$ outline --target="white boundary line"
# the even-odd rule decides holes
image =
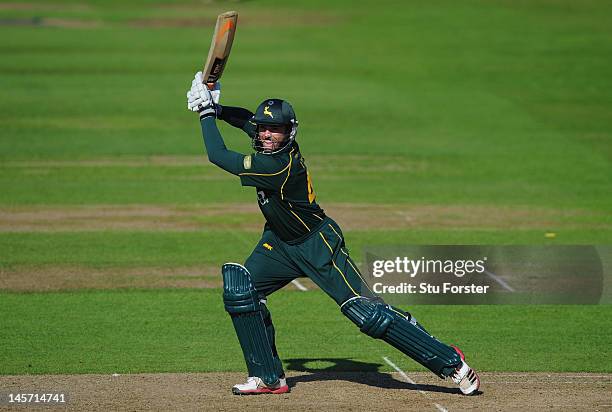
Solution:
[[[413,385],[417,385],[415,381],[408,377],[407,374],[396,365],[388,358],[387,357],[383,357],[384,360],[393,368],[409,383]],[[418,392],[424,395],[426,395],[425,391],[419,390],[418,391]]]
[[[502,286],[502,287],[510,292],[515,292],[515,289],[513,288],[500,277],[489,271],[485,270],[484,269],[484,273],[490,277],[492,279]]]
[[[434,403],[434,407],[435,405],[437,409],[441,412],[448,412],[448,410],[441,405],[437,403]]]
[[[295,279],[290,283],[293,283],[299,290],[304,291],[308,291],[308,288],[303,285],[296,279]]]
[[[409,378],[407,374],[396,365],[387,357],[383,356],[382,358],[393,368],[409,383],[413,385],[417,385],[416,382]],[[439,412],[448,412],[448,410],[443,406],[439,404],[434,402],[433,404]],[[425,392],[421,390],[417,390],[418,392],[430,400]]]

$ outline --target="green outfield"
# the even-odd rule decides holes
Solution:
[[[4,321],[0,343],[4,349],[0,355],[3,374],[106,373],[242,371],[244,362],[232,325],[227,318],[218,289],[200,290],[133,290],[102,292],[98,291],[1,295],[0,309],[13,315]],[[577,307],[541,306],[536,309],[526,306],[419,306],[412,313],[430,325],[430,331],[446,341],[459,342],[480,369],[488,371],[573,371],[612,372],[612,365],[603,359],[610,359],[609,341],[612,324],[607,306],[585,306]],[[382,357],[390,357],[405,370],[426,370],[389,346],[361,334],[340,312],[332,301],[319,291],[292,291],[273,295],[268,302],[276,327],[279,353],[289,368],[301,358],[309,369],[321,369],[334,366],[336,370],[389,370]],[[353,362],[336,362],[334,358]],[[567,325],[582,325],[578,329]],[[457,327],[457,319],[464,320]]]
[[[360,263],[364,246],[400,244],[612,244],[612,76],[612,5],[602,1],[503,1],[377,2],[376,11],[363,1],[251,1],[239,2],[107,1],[59,2],[0,2],[0,232],[0,375],[25,374],[243,371],[243,359],[221,299],[219,267],[224,261],[244,261],[257,240],[264,220],[257,212],[255,192],[207,162],[197,117],[187,111],[185,93],[208,51],[215,16],[223,10],[238,9],[241,20],[223,81],[222,103],[253,108],[265,97],[284,97],[294,105],[300,124],[297,138],[311,173],[319,204],[341,223],[352,255]],[[592,306],[420,306],[409,309],[438,337],[461,344],[477,368],[488,371],[612,372],[612,305]],[[335,369],[391,370],[381,357],[390,356],[406,371],[420,368],[385,345],[363,336],[319,290],[285,290],[272,295],[269,305],[277,327],[279,350],[289,369],[306,359],[309,368],[329,368],[339,358]],[[220,128],[230,149],[250,151],[248,138],[225,124]]]

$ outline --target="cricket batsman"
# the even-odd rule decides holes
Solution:
[[[266,306],[266,297],[299,277],[309,277],[338,304],[343,315],[358,326],[361,332],[388,343],[442,378],[450,377],[465,396],[476,393],[480,384],[478,374],[465,362],[463,353],[456,347],[444,344],[428,333],[409,313],[386,304],[368,292],[366,283],[349,255],[341,228],[317,204],[312,180],[296,139],[298,122],[292,106],[284,100],[273,98],[264,100],[253,113],[246,109],[219,105],[220,87],[216,82],[212,91],[203,82],[202,73],[198,71],[187,94],[189,110],[199,113],[202,133],[209,161],[239,178],[242,185],[255,187],[259,207],[266,221],[261,238],[244,264],[227,263],[222,266],[225,310],[230,314],[249,371],[247,382],[232,387],[233,394],[281,394],[289,391],[282,364],[275,345],[275,333],[270,313]],[[243,154],[227,149],[217,126],[217,120],[222,120],[244,131],[252,139],[253,153]]]

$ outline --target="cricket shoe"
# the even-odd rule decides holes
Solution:
[[[465,361],[465,356],[461,350],[458,347],[451,345],[459,355],[461,357],[462,363],[456,368],[454,373],[451,376],[452,380],[457,384],[464,395],[472,395],[476,393],[480,386],[480,380],[478,375]]]
[[[231,392],[236,395],[246,395],[269,394],[280,394],[290,392],[284,376],[280,378],[277,384],[270,386],[266,385],[260,377],[248,377],[247,383],[234,385]]]

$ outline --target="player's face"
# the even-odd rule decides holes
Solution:
[[[282,125],[259,125],[259,138],[261,142],[263,150],[268,151],[273,151],[279,148],[286,138],[286,127]]]

